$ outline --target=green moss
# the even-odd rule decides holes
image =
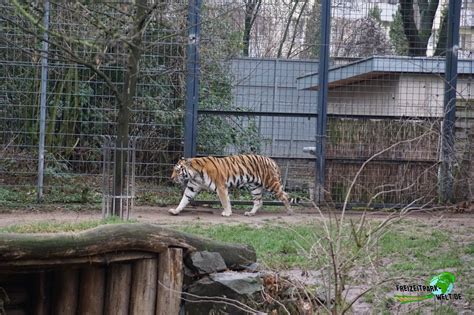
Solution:
[[[70,232],[75,232],[90,229],[96,227],[100,225],[109,224],[130,223],[135,223],[138,221],[134,220],[125,221],[117,217],[112,217],[102,220],[92,220],[80,222],[70,223],[62,223],[43,221],[31,223],[24,224],[12,225],[6,227],[0,228],[0,233],[47,233]]]

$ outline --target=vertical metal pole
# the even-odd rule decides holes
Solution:
[[[131,198],[129,211],[128,211],[126,220],[130,220],[130,214],[134,207],[135,189],[135,181],[136,161],[136,152],[137,148],[136,143],[136,139],[134,139],[132,143],[132,154],[131,173]]]
[[[317,172],[316,177],[315,201],[318,203],[324,201],[325,171],[325,148],[326,136],[327,114],[328,92],[328,76],[329,64],[330,42],[330,29],[331,7],[331,0],[321,0],[321,22],[320,26],[321,38],[319,54],[320,60],[319,59],[318,82],[319,87],[318,100],[318,111],[316,137],[316,168]]]
[[[197,128],[197,116],[199,96],[200,77],[200,62],[199,51],[201,19],[200,13],[201,7],[201,0],[189,0],[188,19],[188,36],[187,59],[186,97],[185,129],[184,142],[184,156],[188,158],[196,156]]]
[[[460,21],[461,1],[457,0],[449,0],[448,10],[447,51],[446,55],[445,78],[444,111],[444,118],[442,128],[442,134],[439,179],[440,198],[442,202],[453,202],[453,185],[454,181],[453,174],[453,166],[455,158],[455,152],[454,148],[456,109],[457,64],[458,62],[459,34]]]
[[[278,60],[279,59],[275,59],[274,62],[273,80],[272,99],[272,109],[271,107],[272,112],[276,112],[276,97],[278,88],[277,83],[278,85],[277,78],[277,69],[279,65]],[[276,143],[275,138],[276,140],[275,129],[275,118],[273,115],[271,118],[271,143],[270,156],[278,155],[279,153],[277,149],[275,147]],[[276,150],[276,155],[275,153]]]
[[[48,37],[49,23],[50,5],[48,0],[45,0],[44,5],[44,10],[43,25],[45,30],[43,36],[41,58],[41,73],[40,96],[40,112],[39,131],[38,164],[37,193],[37,201],[40,202],[43,200],[44,169],[45,153],[45,128],[46,118],[47,96],[48,65]]]
[[[105,140],[103,146],[103,151],[102,149],[103,155],[103,164],[102,177],[103,175],[102,182],[102,219],[106,218],[106,209],[107,204],[108,192],[106,187],[108,180],[107,166],[108,158],[107,150],[108,150],[107,146],[108,146],[107,140]]]

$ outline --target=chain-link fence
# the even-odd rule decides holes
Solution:
[[[44,198],[46,202],[100,202],[102,147],[106,135],[120,138],[127,123],[128,134],[136,138],[136,202],[157,205],[177,203],[182,192],[168,181],[172,166],[181,155],[224,155],[253,152],[273,157],[281,167],[283,183],[290,194],[308,199],[315,198],[316,156],[325,160],[324,177],[325,201],[343,203],[349,191],[351,204],[394,205],[437,201],[443,177],[447,148],[455,148],[447,175],[452,174],[454,194],[459,201],[472,198],[474,115],[472,90],[474,35],[473,1],[461,0],[459,28],[449,28],[448,20],[456,17],[454,10],[448,11],[448,1],[366,0],[331,1],[329,67],[327,82],[327,126],[321,135],[317,123],[321,108],[318,103],[322,87],[319,71],[322,35],[320,11],[323,0],[303,1],[224,0],[202,1],[144,1],[142,7],[130,3],[72,4],[49,0],[49,22],[44,24],[45,0],[28,3],[4,0],[0,5],[0,124],[0,197],[5,204],[30,203],[36,201],[41,137],[45,137]],[[447,64],[451,52],[457,56],[456,125],[443,124],[448,108],[445,100]],[[133,101],[126,106],[128,86],[137,77],[137,86]],[[447,44],[459,30],[459,43],[454,52]],[[44,134],[40,132],[42,106],[45,110]],[[455,133],[455,142],[448,141],[447,126]],[[138,71],[133,74],[133,56],[139,57]],[[318,139],[324,139],[324,152],[319,149]],[[45,53],[43,43],[48,43],[47,58],[43,58]],[[233,198],[247,199],[245,194]],[[202,199],[212,198],[204,193]]]

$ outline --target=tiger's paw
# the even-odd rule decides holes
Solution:
[[[169,209],[168,212],[173,215],[178,215],[179,213],[180,212],[175,209]]]
[[[253,216],[256,214],[254,213],[253,213],[249,211],[247,212],[246,213],[245,211],[244,216]]]
[[[224,217],[228,217],[231,216],[232,212],[231,211],[225,212],[227,211],[224,211],[220,214]]]

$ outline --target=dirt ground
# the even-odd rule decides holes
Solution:
[[[251,224],[257,226],[267,224],[274,224],[285,223],[294,224],[303,223],[307,224],[315,221],[322,220],[320,214],[314,209],[308,208],[298,209],[294,215],[289,216],[283,211],[262,211],[253,217],[247,217],[242,214],[247,210],[236,209],[231,217],[224,217],[220,215],[221,210],[202,207],[192,207],[184,211],[178,216],[167,214],[168,207],[157,207],[141,206],[135,208],[131,217],[142,222],[173,226],[199,223],[206,224]],[[81,207],[74,209],[60,205],[45,205],[16,209],[0,209],[0,227],[37,222],[64,223],[70,223],[101,219],[101,214],[100,210]],[[467,209],[463,212],[455,212],[446,210],[436,211],[413,211],[405,219],[411,220],[452,231],[465,231],[458,234],[458,240],[467,243],[473,242],[474,237],[472,233],[474,226],[474,211]],[[292,269],[290,270],[282,270],[281,274],[286,276],[299,283],[312,284],[318,277],[307,272],[303,278],[301,269]],[[353,306],[352,310],[354,314],[362,314],[371,313],[371,305],[360,299]],[[348,294],[349,300],[367,289],[364,285],[350,286]],[[382,220],[387,217],[387,212],[373,211],[368,213],[368,217],[373,220]],[[470,307],[469,302],[463,300],[464,305],[456,305],[461,314],[467,314]],[[361,215],[362,211],[346,211],[347,217],[357,218]],[[400,313],[410,313],[408,306],[404,306],[396,311]]]
[[[144,222],[165,225],[175,225],[195,223],[212,224],[245,224],[288,223],[293,224],[322,220],[316,209],[306,208],[296,211],[294,215],[289,216],[283,211],[262,211],[251,217],[243,216],[244,210],[234,210],[232,217],[222,217],[219,209],[214,209],[202,207],[190,207],[177,216],[168,215],[168,207],[161,207],[139,206],[134,209],[131,218]],[[40,207],[17,209],[0,209],[0,226],[46,221],[58,223],[67,222],[78,222],[90,220],[96,220],[101,218],[101,212],[97,210],[81,209],[72,210],[60,205],[45,205]],[[425,221],[439,221],[444,225],[474,227],[474,213],[468,210],[462,213],[447,211],[415,211],[409,214],[407,218],[416,220],[421,219]],[[368,217],[372,219],[384,219],[388,214],[381,211],[373,211],[368,213]],[[346,216],[357,217],[361,215],[362,211],[347,211]]]

